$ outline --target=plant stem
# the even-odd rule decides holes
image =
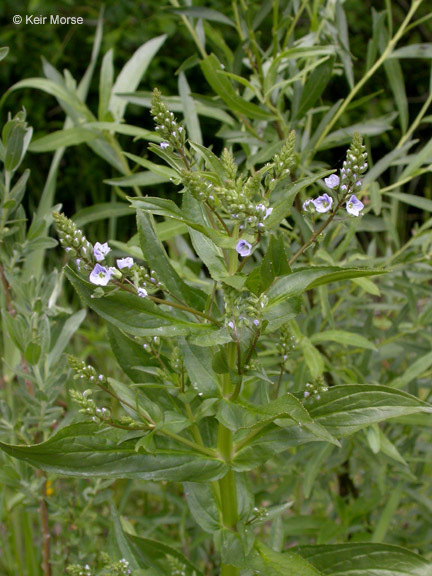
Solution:
[[[336,207],[329,217],[312,235],[300,248],[291,258],[289,262],[290,267],[297,259],[310,245],[314,243],[317,238],[331,222],[342,205],[344,201],[346,196],[344,195],[341,199]]]
[[[220,492],[221,508],[224,527],[235,531],[238,519],[236,484],[235,472],[230,468],[224,477],[218,481]],[[218,450],[220,455],[227,464],[230,465],[233,453],[233,443],[232,432],[222,424],[220,422],[218,430]],[[231,397],[233,385],[228,374],[224,374],[222,377],[223,395],[225,399]],[[221,576],[239,576],[240,569],[229,564],[221,563]],[[235,365],[235,346],[232,342],[227,348],[228,362],[229,366]]]
[[[388,42],[387,46],[380,57],[370,69],[365,74],[353,88],[336,113],[323,131],[315,146],[315,150],[318,150],[320,145],[326,137],[337,121],[342,115],[355,96],[360,90],[375,73],[389,56],[396,45],[403,35],[412,17],[419,7],[423,0],[414,0],[408,13],[398,30],[391,40]]]

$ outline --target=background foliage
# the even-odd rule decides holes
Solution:
[[[330,134],[329,144],[315,150],[321,118],[359,81],[384,48],[390,20],[393,34],[403,22],[411,4],[407,2],[360,3],[348,2],[279,2],[280,29],[295,22],[294,39],[318,33],[318,45],[335,47],[335,63],[322,80],[314,72],[318,56],[314,54],[299,67],[312,66],[300,79],[316,97],[312,103],[288,91],[281,109],[297,106],[299,113],[295,127],[301,150],[296,176],[305,176],[324,168],[339,168],[355,128],[364,134],[374,177],[366,177],[368,214],[354,226],[335,225],[315,251],[306,252],[304,263],[318,265],[371,265],[391,270],[382,277],[320,287],[304,297],[302,313],[291,327],[296,340],[282,379],[282,389],[300,391],[310,375],[324,375],[331,385],[349,382],[389,385],[430,401],[432,303],[430,299],[431,223],[432,204],[430,127],[431,27],[426,3],[421,4],[415,18],[421,21],[407,31],[399,48],[425,44],[424,52],[390,60],[362,87]],[[58,172],[49,179],[52,153],[63,141],[38,143],[38,139],[63,129],[69,105],[28,84],[7,94],[2,102],[2,126],[24,107],[35,135],[22,163],[14,173],[15,183],[27,168],[31,170],[12,244],[2,235],[2,333],[1,440],[10,443],[36,443],[51,436],[56,427],[81,418],[69,401],[68,389],[75,386],[61,354],[66,349],[117,379],[125,378],[112,355],[106,327],[92,311],[85,313],[60,272],[64,257],[49,232],[51,207],[58,205],[84,229],[90,241],[106,239],[120,252],[137,230],[124,196],[137,194],[137,189],[120,180],[140,172],[141,193],[178,200],[177,189],[164,174],[157,179],[131,157],[125,173],[84,144],[68,147],[59,158]],[[229,72],[250,79],[255,73],[246,62],[258,45],[270,50],[274,31],[273,6],[256,2],[234,4],[242,22],[243,39],[233,25],[174,12],[172,3],[106,2],[103,14],[103,34],[98,45],[99,8],[89,2],[29,2],[19,13],[83,15],[86,25],[73,27],[13,26],[14,3],[7,1],[1,4],[2,44],[11,49],[0,65],[2,94],[23,79],[55,76],[66,68],[79,83],[89,65],[93,45],[98,48],[85,105],[97,117],[101,94],[99,79],[103,56],[113,49],[116,75],[140,45],[166,33],[124,115],[126,125],[152,131],[149,94],[155,85],[167,96],[179,96],[179,68],[185,73],[195,102],[214,111],[199,115],[200,130],[193,124],[195,115],[185,113],[187,127],[218,155],[225,146],[232,147],[241,166],[269,161],[281,136],[269,121],[259,143],[246,124],[260,124],[252,117],[247,121],[215,91],[214,73],[199,66],[200,51],[189,30],[205,37],[208,52],[214,52]],[[378,542],[401,545],[432,560],[430,549],[432,521],[430,415],[415,415],[382,425],[375,424],[342,442],[342,449],[319,443],[285,452],[251,474],[249,480],[257,509],[268,514],[255,524],[275,551],[294,545]],[[181,485],[136,480],[68,479],[40,472],[3,454],[0,475],[0,570],[6,574],[48,574],[43,555],[43,535],[50,529],[52,574],[63,574],[68,564],[93,562],[103,547],[118,561],[120,521],[129,533],[158,540],[188,552],[192,561],[211,574],[216,552],[189,516]],[[156,156],[148,152],[149,133],[136,133],[137,138],[116,134],[118,149],[156,163]],[[186,269],[196,267],[189,246],[166,232],[170,254]],[[300,214],[302,192],[288,221],[288,238],[295,243],[305,232]],[[278,352],[278,342],[269,342],[262,361],[275,385],[280,377],[271,360]],[[234,7],[216,1],[205,4],[235,21]],[[173,110],[182,118],[182,102],[167,98]],[[239,79],[231,78],[235,91],[244,95],[244,87]],[[137,248],[136,239],[126,247],[132,255]]]

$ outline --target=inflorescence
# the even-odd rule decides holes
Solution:
[[[147,271],[145,267],[138,265],[132,257],[120,258],[116,260],[116,266],[110,266],[105,262],[111,250],[107,242],[103,243],[97,242],[93,246],[85,237],[72,220],[59,213],[53,213],[53,217],[61,243],[68,255],[74,258],[76,267],[79,272],[88,274],[89,281],[96,286],[106,286],[111,283],[122,284],[128,287],[129,291],[134,291],[139,297],[144,298],[164,288],[154,270]]]
[[[345,201],[347,214],[356,217],[360,216],[365,205],[356,197],[362,186],[362,177],[367,169],[367,154],[360,135],[354,134],[352,143],[347,153],[347,156],[339,175],[333,174],[324,179],[325,184],[332,192],[323,194],[314,199],[307,199],[303,204],[303,210],[310,213],[316,213],[321,214],[329,212],[332,208],[334,204],[339,208]]]

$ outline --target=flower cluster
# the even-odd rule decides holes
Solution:
[[[100,423],[105,421],[109,423],[112,421],[110,410],[104,407],[99,408],[91,397],[90,397],[93,392],[92,390],[85,390],[83,393],[73,389],[69,391],[72,401],[76,403],[80,408],[79,412],[86,414],[88,416],[90,416],[93,422]]]
[[[362,183],[361,177],[367,169],[367,154],[360,135],[354,134],[352,143],[347,153],[346,159],[340,172],[340,176],[333,174],[323,180],[325,184],[331,191],[340,207],[342,202],[346,202],[346,210],[349,215],[357,217],[360,215],[365,205],[357,198],[356,193],[361,189]],[[303,210],[312,213],[326,213],[330,211],[334,203],[334,198],[326,193],[315,199],[307,199],[303,204]]]
[[[282,358],[282,361],[285,363],[288,359],[289,354],[296,348],[296,340],[289,326],[290,325],[283,325],[280,330],[279,341],[276,346],[279,353]]]
[[[287,139],[284,144],[280,152],[273,157],[274,168],[273,170],[275,179],[279,179],[283,176],[288,176],[295,162],[295,140],[296,134],[293,129],[289,134]]]
[[[158,280],[155,270],[148,271],[142,266],[137,265],[132,257],[125,257],[116,259],[116,266],[110,266],[104,261],[111,251],[107,242],[102,243],[96,242],[93,246],[88,242],[83,234],[70,219],[59,213],[54,213],[53,216],[61,242],[67,253],[75,256],[75,263],[78,271],[89,273],[89,281],[96,286],[106,286],[113,281],[127,284],[135,289],[138,296],[142,298],[147,297],[149,293],[163,289],[162,283]]]
[[[257,296],[248,292],[238,292],[233,288],[226,286],[225,291],[226,298],[225,303],[225,311],[227,320],[226,324],[233,332],[244,326],[257,330],[261,325],[263,312],[269,300],[266,295]]]
[[[76,259],[76,264],[79,270],[83,266],[88,269],[87,263],[91,258],[93,247],[83,234],[81,230],[79,230],[74,222],[58,212],[53,212],[53,218],[61,244],[68,254]]]
[[[131,574],[131,570],[129,566],[129,562],[124,558],[117,562],[113,562],[106,553],[101,553],[100,558],[99,566],[95,567],[93,572],[88,564],[83,566],[78,564],[69,565],[66,569],[67,576],[93,576],[93,574],[103,574],[106,576],[128,576]],[[103,572],[100,572],[101,565],[103,568]]]
[[[171,147],[174,149],[183,149],[186,140],[186,136],[184,128],[178,124],[172,112],[169,111],[166,105],[161,98],[161,93],[156,87],[153,92],[151,113],[156,125],[155,129],[161,137],[162,141],[159,146],[163,149],[168,149]]]
[[[322,394],[328,391],[328,388],[324,381],[323,377],[318,377],[314,383],[306,383],[306,389],[303,394],[304,399],[309,399],[313,397],[318,400],[320,400]]]

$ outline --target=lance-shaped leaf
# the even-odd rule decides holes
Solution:
[[[222,69],[220,62],[213,53],[204,59],[201,63],[201,67],[206,79],[212,88],[229,107],[235,113],[251,118],[261,120],[271,120],[274,116],[267,111],[239,96],[234,89],[232,83],[227,77],[220,73]]]
[[[405,392],[384,386],[374,385],[363,385],[354,384],[330,387],[328,391],[322,394],[318,401],[314,396],[306,403],[308,411],[315,420],[323,425],[333,434],[338,437],[348,436],[359,430],[376,422],[380,422],[394,417],[403,416],[420,412],[432,412],[432,406]]]
[[[137,336],[176,335],[184,335],[195,331],[204,333],[213,329],[209,325],[196,323],[188,319],[186,314],[156,305],[148,298],[140,298],[132,293],[116,291],[102,298],[92,298],[94,285],[86,281],[68,267],[65,273],[83,301],[99,315],[113,324],[118,328]]]
[[[0,444],[0,448],[11,456],[24,461],[40,469],[62,475],[78,477],[133,478],[150,480],[183,481],[191,481],[198,482],[216,480],[224,475],[227,468],[225,463],[215,458],[201,454],[190,449],[184,449],[180,443],[173,449],[173,444],[158,438],[158,447],[154,454],[145,454],[136,450],[136,439],[123,440],[127,432],[111,428],[101,429],[98,425],[91,423],[79,423],[64,428],[46,442],[32,446]]]
[[[178,274],[172,265],[164,248],[158,237],[157,232],[150,216],[141,210],[137,210],[137,224],[141,249],[150,268],[156,271],[160,279],[167,288],[171,292],[182,299],[188,304],[200,310],[204,309],[208,297],[201,291],[186,284]]]
[[[290,274],[277,279],[268,291],[269,305],[273,306],[288,298],[299,295],[312,288],[333,282],[361,277],[378,275],[386,272],[382,270],[354,268],[328,267],[311,267],[307,268],[296,269]]]
[[[260,542],[257,542],[252,553],[247,559],[247,563],[248,567],[253,568],[255,572],[265,576],[322,576],[324,573],[318,570],[310,563],[297,553],[292,550],[283,553],[277,552],[266,546]]]
[[[323,440],[339,445],[338,441],[323,427],[314,421],[299,400],[289,393],[265,405],[258,405],[234,403],[224,399],[220,403],[217,415],[218,421],[231,430],[236,431],[242,429],[252,429],[258,427],[262,427],[277,420],[290,418],[290,421],[304,427],[314,435],[316,439]]]
[[[112,505],[111,510],[111,516],[113,519],[113,528],[114,544],[117,549],[118,556],[124,558],[128,561],[131,568],[152,569],[151,574],[165,576],[167,573],[166,569],[169,560],[174,559],[183,566],[181,568],[183,576],[203,576],[201,572],[180,552],[174,548],[156,540],[152,539],[135,536],[124,531],[122,527],[118,513]]]
[[[216,376],[212,368],[212,357],[205,348],[191,344],[184,339],[179,339],[179,347],[181,356],[193,387],[197,389],[205,397],[213,397],[218,396],[218,390]]]
[[[432,407],[426,403],[407,393],[384,386],[372,385],[353,385],[333,386],[326,392],[322,393],[320,399],[310,398],[305,402],[305,408],[315,424],[320,424],[332,435],[339,438],[351,435],[359,430],[377,422],[421,412],[432,412]],[[278,421],[278,425],[283,426],[283,430],[271,425],[260,431],[249,441],[244,439],[240,440],[240,447],[234,459],[234,465],[237,470],[249,470],[269,459],[273,455],[281,453],[291,447],[318,440],[312,430],[305,425],[301,426],[296,425],[292,419],[285,418]]]
[[[353,543],[322,546],[303,546],[293,549],[293,552],[300,555],[317,569],[320,574],[332,576],[370,576],[374,575],[385,576],[432,576],[432,564],[420,556],[406,549],[391,545],[367,543]]]

